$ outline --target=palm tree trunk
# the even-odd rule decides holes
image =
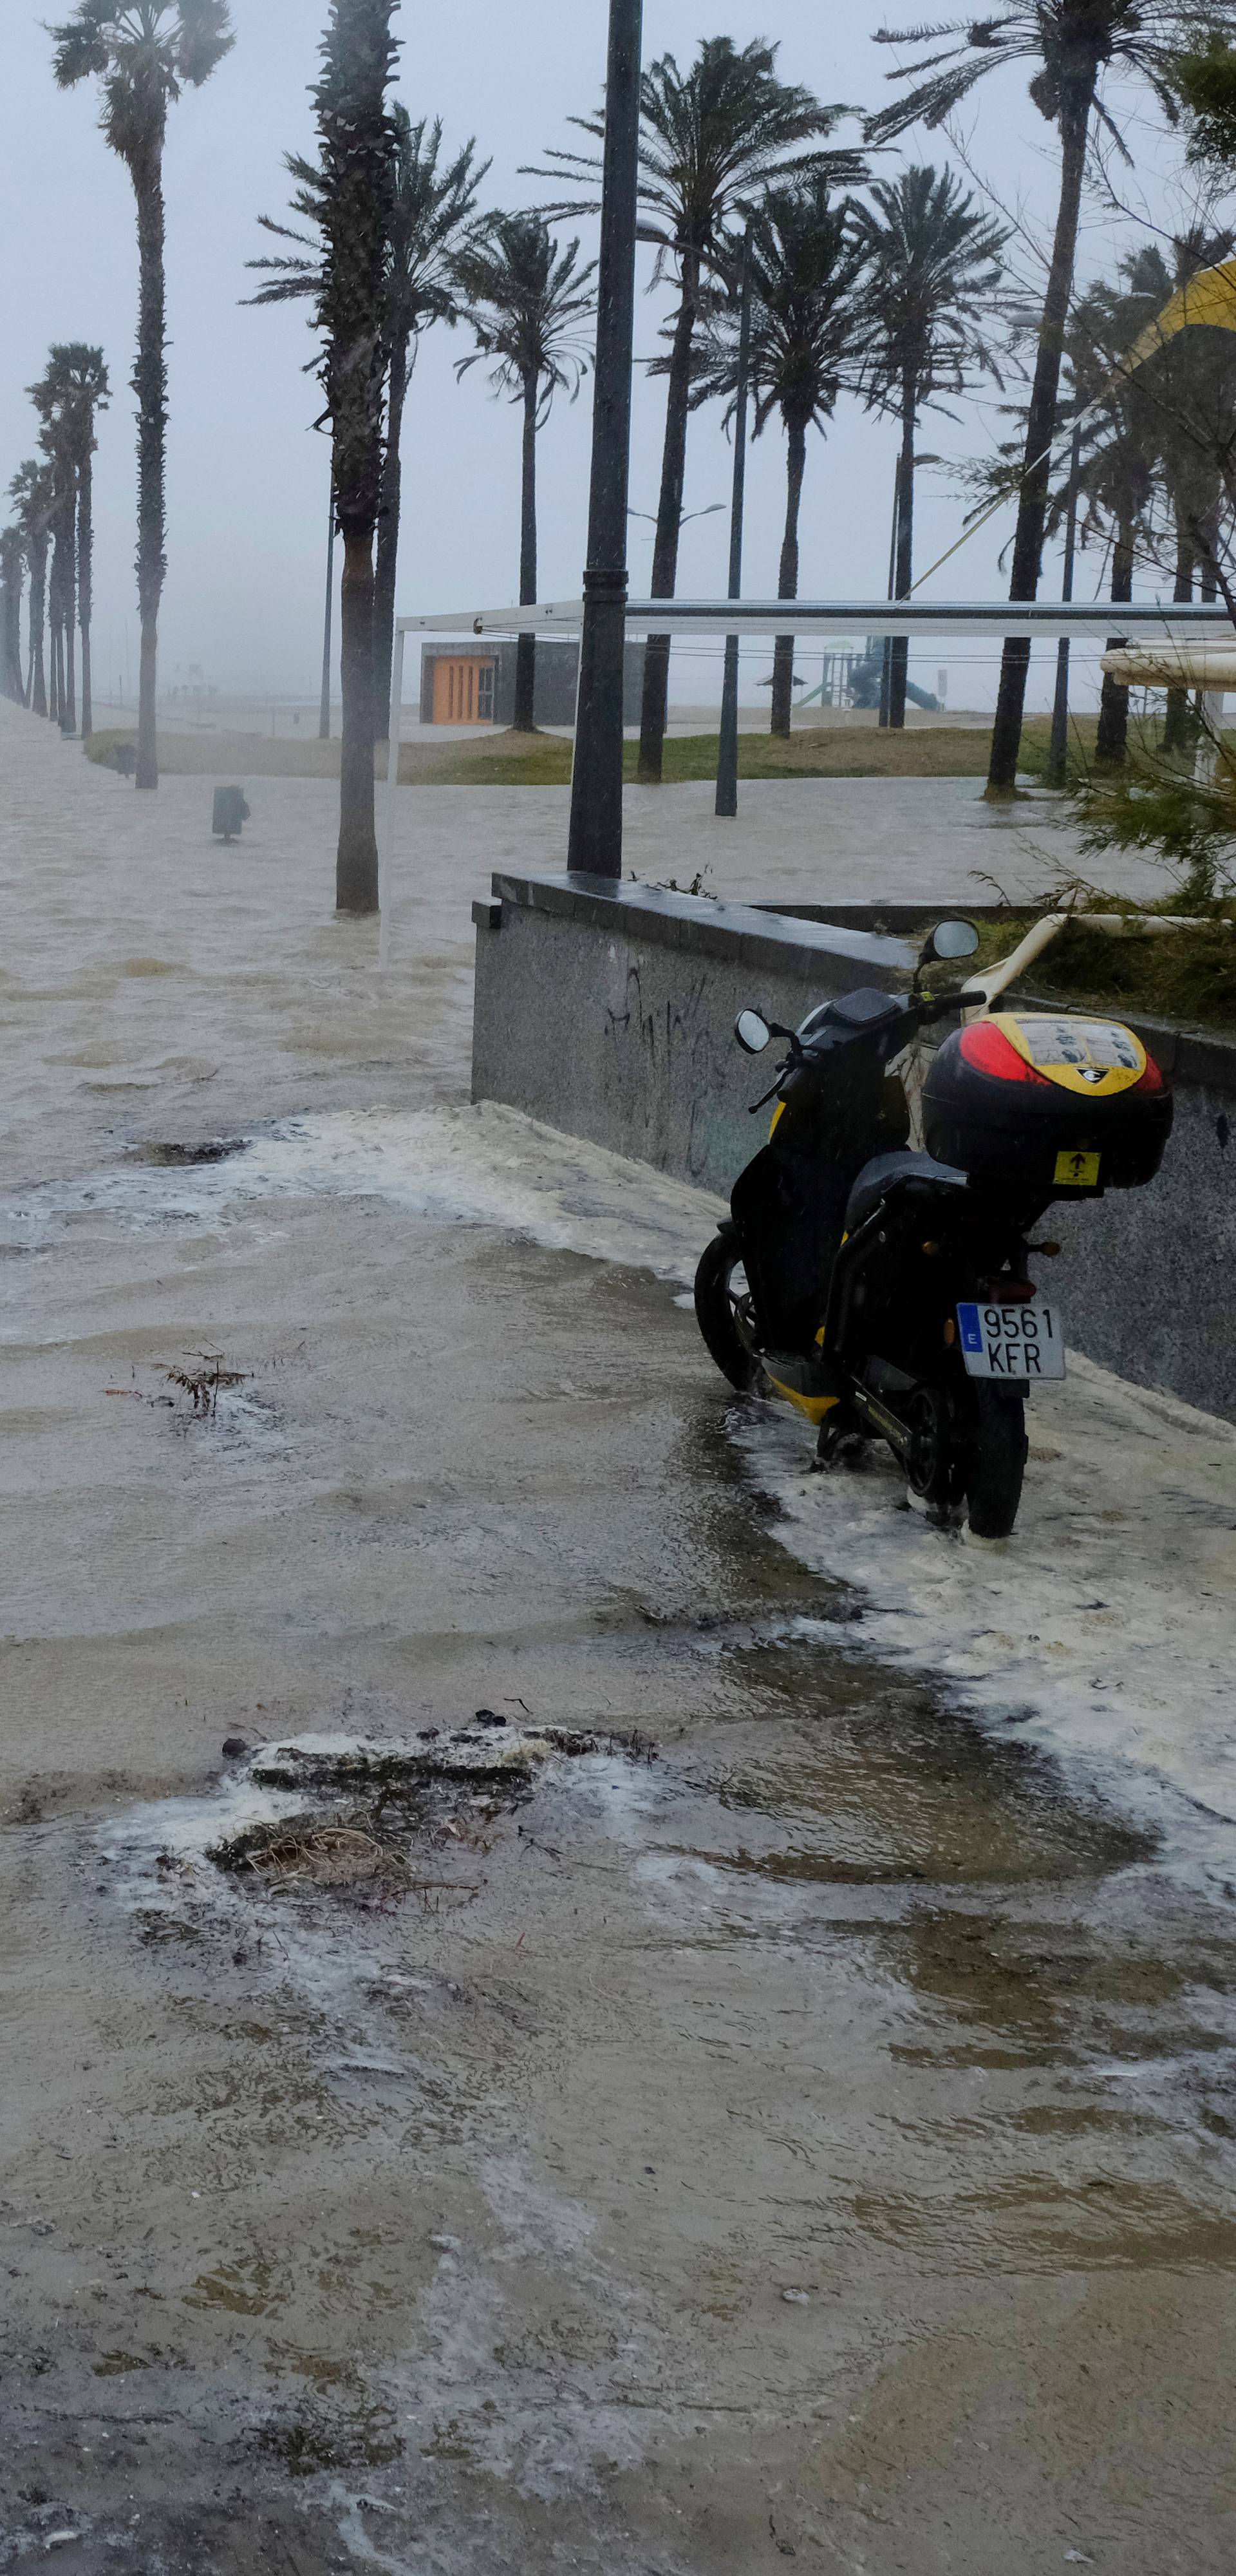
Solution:
[[[81,737],[86,742],[92,735],[91,623],[92,611],[92,551],[93,545],[91,432],[88,425],[79,467],[77,542],[78,574],[78,609],[81,643]]]
[[[682,260],[681,297],[670,358],[661,482],[651,576],[651,597],[666,598],[674,596],[684,489],[693,336],[697,316],[698,262],[690,252]],[[661,783],[667,706],[670,637],[661,634],[648,636],[645,651],[637,777],[643,783]]]
[[[136,366],[132,380],[138,403],[138,527],[137,570],[140,625],[139,704],[135,787],[140,790],[158,787],[156,711],[158,618],[165,567],[165,436],[167,405],[164,248],[165,216],[161,169],[162,131],[145,155],[130,162],[136,201],[139,257],[139,312]]]
[[[45,665],[45,627],[48,542],[45,534],[32,545],[29,623],[30,669],[28,688],[28,702],[36,715],[46,718],[48,712]]]
[[[1109,769],[1124,766],[1127,750],[1129,688],[1105,673],[1103,678],[1096,743],[1096,766]],[[1122,520],[1118,525],[1113,546],[1112,573],[1110,596],[1114,603],[1132,601],[1133,529],[1130,521]],[[1125,636],[1108,637],[1106,649],[1110,652],[1119,649],[1128,641]]]
[[[1061,189],[1028,416],[1025,460],[1012,557],[1010,600],[1030,600],[1036,597],[1048,494],[1050,448],[1055,431],[1063,340],[1072,288],[1089,125],[1096,75],[1094,66],[1065,80],[1061,102]],[[988,797],[1003,798],[1014,794],[1031,645],[1027,639],[1005,639],[986,790]]]
[[[1167,692],[1162,748],[1168,754],[1183,753],[1188,747],[1190,732],[1188,691],[1183,688],[1171,688]],[[1191,602],[1193,590],[1194,551],[1188,526],[1178,516],[1176,536],[1176,561],[1173,603]]]
[[[22,669],[21,638],[21,611],[24,582],[24,564],[19,556],[17,573],[13,585],[9,647],[11,692],[17,705],[25,705],[25,692]]]
[[[910,374],[903,380],[901,414],[902,438],[898,467],[897,541],[894,592],[896,598],[908,598],[912,585],[913,508],[914,488],[914,441],[916,429],[917,383]],[[888,721],[890,728],[904,729],[907,691],[909,637],[892,638],[890,661]]]
[[[536,455],[537,418],[539,387],[537,373],[529,371],[524,375],[521,477],[520,605],[530,604],[536,601],[538,575],[537,552]],[[513,730],[529,733],[535,731],[535,685],[536,647],[534,635],[520,635],[517,646]]]
[[[799,522],[806,453],[806,429],[800,420],[787,423],[787,507],[779,570],[778,599],[792,599],[797,597],[799,574]],[[772,691],[771,733],[788,739],[791,731],[791,714],[795,639],[792,634],[775,637]]]
[[[337,911],[367,916],[379,908],[379,879],[375,819],[374,766],[375,721],[374,688],[375,573],[372,521],[348,517],[342,520],[343,560],[340,599],[342,716],[340,819],[336,880]]]
[[[65,549],[63,612],[64,662],[64,689],[61,708],[61,728],[66,736],[75,736],[77,731],[76,660],[77,583],[76,576],[76,492],[75,479],[70,482],[64,514]]]
[[[60,690],[60,627],[55,592],[53,567],[52,597],[50,615],[49,662],[49,689],[48,718],[53,723],[58,722]]]
[[[21,666],[21,646],[20,637],[23,578],[20,554],[14,549],[14,559],[7,565],[3,584],[4,664],[3,682],[4,694],[16,703],[23,704],[24,694]]]
[[[389,370],[386,438],[383,453],[380,507],[377,537],[374,601],[374,715],[378,739],[388,739],[397,589],[397,573],[401,502],[401,433],[409,375],[409,335],[403,334],[392,349]]]

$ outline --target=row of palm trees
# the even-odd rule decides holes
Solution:
[[[924,409],[992,364],[982,333],[1004,237],[947,170],[913,169],[860,204],[848,185],[866,179],[862,154],[823,143],[845,112],[778,78],[774,45],[706,39],[685,73],[668,53],[644,72],[640,234],[657,249],[653,283],[672,272],[677,292],[667,355],[652,364],[669,381],[651,586],[658,597],[674,592],[690,412],[706,400],[735,391],[737,280],[745,258],[752,299],[751,361],[757,434],[776,413],[787,434],[787,517],[780,569],[781,596],[797,594],[799,515],[809,428],[824,428],[844,387],[899,417],[897,588],[911,585],[915,432]],[[595,268],[549,230],[555,216],[596,212],[597,154],[554,151],[532,174],[575,183],[572,196],[520,214],[477,214],[485,171],[473,141],[444,163],[440,125],[416,124],[386,93],[394,64],[390,0],[334,0],[318,90],[319,158],[288,157],[294,223],[259,219],[285,248],[250,263],[264,277],[253,303],[309,299],[333,444],[335,507],[345,546],[342,617],[344,795],[338,882],[340,908],[365,911],[378,899],[371,756],[387,720],[398,533],[398,451],[408,379],[422,332],[438,322],[470,324],[475,345],[456,373],[481,362],[522,413],[520,599],[536,598],[536,439],[558,389],[575,394],[588,365]],[[661,777],[669,640],[653,637],[646,654],[639,775]],[[789,732],[793,642],[777,641],[771,722]],[[518,648],[515,726],[532,727],[535,644],[527,637]],[[891,719],[904,721],[905,651],[894,660]],[[353,147],[341,166],[332,137],[341,114]],[[601,115],[576,120],[593,143],[604,138]],[[348,196],[365,164],[365,218]]]
[[[908,596],[912,586],[916,442],[923,414],[966,392],[985,373],[998,373],[986,326],[1000,283],[1005,230],[985,216],[948,168],[916,165],[870,188],[869,201],[834,196],[820,171],[794,185],[771,186],[748,221],[745,246],[751,289],[750,370],[756,437],[776,413],[787,435],[787,499],[777,596],[792,600],[798,591],[800,512],[810,429],[826,430],[843,389],[897,420],[901,432],[894,487],[893,595]],[[723,296],[709,307],[689,398],[692,409],[714,395],[736,396],[740,322],[731,296]],[[775,639],[771,730],[789,736],[793,676],[793,637]],[[887,720],[895,728],[905,722],[908,642],[899,638],[892,649]],[[650,741],[650,769],[659,747]]]
[[[84,343],[57,343],[50,348],[46,374],[28,390],[39,421],[39,457],[25,460],[8,487],[17,515],[0,537],[0,624],[2,636],[4,693],[73,734],[78,726],[77,643],[80,638],[80,728],[84,739],[92,733],[93,471],[98,414],[109,406],[110,388],[103,350]],[[20,613],[26,572],[29,576],[29,653],[24,673],[21,658]]]
[[[1179,113],[1182,57],[1199,43],[1199,0],[1001,0],[995,17],[879,35],[878,42],[931,47],[852,150],[832,140],[845,111],[778,77],[776,46],[708,38],[684,72],[668,53],[642,74],[639,227],[676,299],[663,360],[667,397],[652,579],[655,595],[674,594],[691,407],[733,389],[735,287],[745,242],[756,298],[757,423],[779,414],[787,433],[788,485],[781,595],[796,588],[798,512],[810,425],[823,427],[844,384],[900,416],[894,583],[900,593],[911,580],[916,428],[923,409],[994,364],[981,330],[998,278],[1003,237],[948,173],[923,166],[857,200],[869,146],[885,146],[919,120],[938,127],[995,64],[1028,61],[1031,98],[1060,137],[1060,190],[1019,469],[1011,593],[1033,597],[1048,525],[1086,156],[1097,131],[1115,127],[1101,87],[1109,67],[1141,76],[1171,118]],[[344,911],[377,905],[372,756],[385,702],[398,536],[399,426],[421,330],[470,313],[480,357],[524,412],[521,592],[535,587],[535,435],[558,385],[576,389],[585,364],[592,270],[549,234],[550,220],[596,210],[602,115],[574,118],[591,149],[551,149],[534,171],[565,192],[530,214],[478,220],[475,144],[444,166],[438,126],[415,125],[392,98],[395,0],[331,0],[315,101],[318,159],[293,159],[294,212],[312,228],[267,268],[257,301],[309,297],[332,454],[332,501],[344,552],[341,657],[344,709],[338,899]],[[137,785],[156,785],[154,702],[158,610],[164,574],[165,331],[162,160],[168,111],[186,88],[204,82],[233,43],[227,0],[83,0],[52,34],[56,80],[98,83],[104,136],[128,168],[136,203],[140,280],[135,387],[138,415],[138,582],[142,632]],[[47,598],[53,634],[49,703],[72,706],[74,609],[89,601],[89,550],[81,550],[81,467],[71,599],[68,542]],[[1012,788],[1029,648],[1013,641],[1004,652],[989,789]],[[665,725],[668,637],[646,654],[639,775],[659,778]],[[11,606],[16,539],[0,558],[6,686],[14,681]],[[1236,33],[1236,0],[1205,0],[1209,51]],[[791,652],[778,647],[775,721],[786,722]],[[519,720],[530,721],[531,657],[523,657]],[[894,660],[893,707],[903,703],[905,652]],[[38,547],[39,501],[23,547]]]

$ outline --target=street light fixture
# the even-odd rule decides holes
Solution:
[[[699,510],[683,514],[679,522],[680,527],[684,526],[692,520],[723,510],[726,505],[721,502],[704,506]],[[655,530],[658,515],[628,508],[627,516],[649,520]]]

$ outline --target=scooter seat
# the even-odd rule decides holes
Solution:
[[[899,1149],[875,1156],[863,1167],[852,1188],[847,1205],[845,1221],[847,1231],[852,1233],[867,1219],[895,1186],[909,1182],[927,1183],[936,1187],[967,1188],[968,1176],[961,1170],[938,1161],[927,1153],[908,1149]]]

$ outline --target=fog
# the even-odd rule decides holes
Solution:
[[[171,111],[166,159],[169,346],[168,573],[161,627],[161,686],[184,682],[192,666],[225,691],[309,694],[317,687],[329,447],[315,420],[314,341],[300,308],[246,309],[247,261],[269,247],[256,218],[286,210],[285,150],[313,151],[311,100],[325,0],[233,0],[236,47],[206,86]],[[101,342],[114,383],[97,459],[96,668],[100,696],[136,679],[132,353],[136,308],[136,254],[130,181],[99,135],[94,85],[58,94],[40,10],[9,0],[4,48],[5,373],[0,388],[0,480],[36,448],[26,388],[41,373],[51,339]],[[413,117],[441,114],[448,150],[472,136],[492,161],[484,202],[528,205],[548,192],[518,166],[571,139],[567,117],[597,105],[604,71],[605,0],[482,0],[429,10],[403,0],[398,88]],[[489,393],[480,365],[457,386],[453,364],[472,345],[464,327],[426,335],[407,408],[400,610],[501,603],[517,593],[518,415]],[[885,592],[895,431],[846,398],[826,439],[811,439],[803,512],[801,586],[804,595],[868,597]],[[696,0],[645,0],[645,60],[670,48],[685,64],[703,34],[778,38],[781,72],[827,99],[875,105],[895,57],[869,40],[886,13],[872,0],[843,11],[808,0],[702,8]],[[975,168],[1029,230],[1012,252],[1022,282],[1040,288],[1042,227],[1054,203],[1057,141],[1026,96],[1026,68],[1009,67],[982,83],[965,129]],[[540,443],[540,589],[543,597],[577,594],[585,533],[590,387],[574,406],[559,397]],[[772,423],[750,457],[745,588],[774,590],[784,502],[784,442]],[[975,537],[929,586],[939,596],[999,597],[1012,512]],[[729,499],[730,454],[716,404],[693,420],[687,478],[688,510]],[[631,506],[655,509],[665,391],[636,371]],[[927,416],[919,443],[951,459],[987,450],[1002,429],[992,386],[951,419]],[[963,506],[945,471],[919,475],[915,570],[923,569],[960,534]],[[684,529],[678,583],[684,594],[725,589],[726,521],[719,512]],[[1130,119],[1137,169],[1117,182],[1135,204],[1165,161],[1144,94],[1108,92]],[[990,705],[998,647],[978,641],[948,659],[950,704]],[[1130,236],[1092,190],[1078,282],[1108,265]],[[718,646],[676,650],[672,695],[681,702],[715,695]],[[636,350],[651,355],[670,298],[646,292],[653,254],[641,250]],[[647,586],[651,526],[632,521],[631,588]],[[945,137],[916,133],[906,140],[908,158],[950,158]],[[1035,648],[1032,702],[1046,703],[1053,647]],[[911,668],[930,687],[945,656],[926,643]],[[1102,560],[1082,556],[1077,595],[1100,588]],[[748,659],[749,688],[768,660],[759,646]]]

